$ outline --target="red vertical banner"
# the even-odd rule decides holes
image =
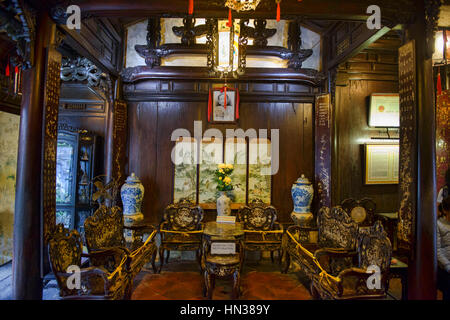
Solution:
[[[330,94],[317,95],[315,102],[315,164],[316,162],[315,171],[315,186],[319,208],[324,206],[329,207],[331,206],[331,142],[332,126],[331,122],[332,116],[332,112],[330,98]]]
[[[450,90],[444,90],[441,95],[437,96],[436,115],[436,175],[437,191],[445,184],[445,173],[450,163]]]

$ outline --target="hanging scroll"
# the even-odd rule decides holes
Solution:
[[[331,204],[331,114],[330,93],[316,96],[315,121],[315,158],[317,164],[315,168],[315,176],[317,195],[318,195],[319,207],[325,206],[330,208]]]

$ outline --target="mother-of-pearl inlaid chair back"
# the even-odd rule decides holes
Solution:
[[[255,198],[248,206],[244,206],[239,209],[238,216],[238,220],[244,224],[244,228],[247,230],[268,231],[273,229],[274,224],[277,219],[277,211],[275,207],[268,205],[264,204],[261,200]]]
[[[375,220],[374,214],[375,216],[376,205],[374,201],[368,198],[360,199],[362,200],[357,200],[349,198],[342,201],[341,206],[360,227],[368,227],[372,226]]]
[[[319,210],[317,218],[318,232],[318,238],[319,246],[323,248],[338,248],[350,250],[355,250],[359,229],[358,224],[353,220],[341,206],[336,206],[331,209],[327,207],[323,207]]]
[[[361,230],[358,239],[358,244],[357,248],[359,261],[359,268],[366,269],[371,266],[378,266],[382,273],[388,272],[391,264],[392,246],[390,241],[380,221],[376,221],[374,225],[369,228]]]
[[[123,230],[123,217],[121,208],[116,206],[110,208],[102,205],[94,213],[91,217],[86,218],[84,225],[86,245],[89,251],[96,250],[108,247],[126,247]]]
[[[203,219],[204,213],[202,208],[194,204],[186,199],[182,199],[180,202],[167,206],[164,213],[164,221],[165,223],[164,228],[169,230],[180,231],[190,231],[201,230],[201,223]]]

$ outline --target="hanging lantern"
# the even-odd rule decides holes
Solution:
[[[223,73],[231,73],[236,72],[239,66],[239,46],[240,28],[239,21],[234,20],[229,27],[229,20],[218,20],[218,35],[217,58],[217,62],[216,71]]]
[[[229,8],[238,12],[240,11],[244,11],[255,10],[258,5],[260,2],[260,0],[227,0],[225,4],[225,6]]]

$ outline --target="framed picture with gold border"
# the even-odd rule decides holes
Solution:
[[[364,183],[367,185],[394,184],[398,184],[399,180],[399,144],[365,144],[365,176]]]

